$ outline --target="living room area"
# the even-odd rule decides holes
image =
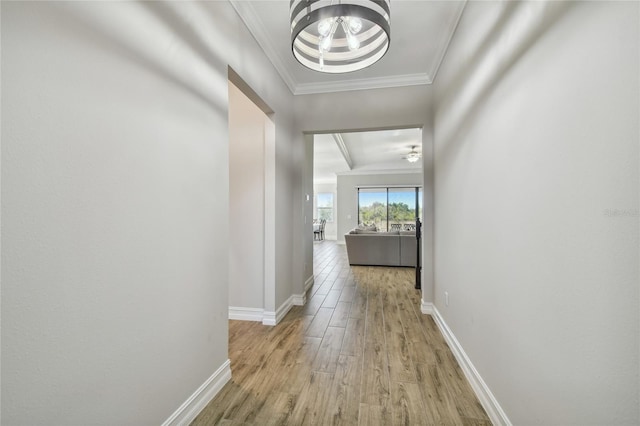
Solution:
[[[313,211],[315,243],[325,240],[334,241],[339,245],[349,245],[358,236],[366,234],[387,237],[412,234],[415,242],[415,228],[416,218],[422,218],[423,191],[422,186],[423,179],[421,158],[422,144],[422,130],[418,128],[319,134],[313,136]],[[378,260],[379,266],[401,266],[396,259],[391,262]],[[375,264],[360,259],[358,264]],[[415,266],[415,261],[405,266]]]

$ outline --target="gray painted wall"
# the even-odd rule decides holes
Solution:
[[[229,239],[229,307],[264,309],[265,282],[265,124],[268,119],[264,113],[231,82],[229,88],[229,227],[234,237]]]
[[[292,199],[292,96],[229,2],[38,2],[2,3],[2,424],[161,424],[227,360],[229,223],[228,68],[230,64],[275,112],[278,214],[275,219],[280,235],[291,235]],[[275,249],[278,277],[273,306],[291,295],[292,237],[279,239]]]
[[[438,96],[435,122],[436,208],[436,306],[513,424],[639,424],[639,247],[638,204],[639,77],[639,2],[469,2],[435,84]],[[444,302],[444,291],[449,292],[449,307]]]

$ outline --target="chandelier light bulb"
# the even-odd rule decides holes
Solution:
[[[362,28],[363,25],[361,19],[360,19],[356,17],[350,17],[348,18],[349,24],[349,29],[352,34],[356,34],[360,32]]]
[[[345,33],[348,47],[350,51],[357,50],[360,46],[360,42],[358,38],[350,31],[350,19],[350,17],[342,18],[342,28]]]
[[[326,37],[329,33],[333,24],[332,19],[323,19],[325,20],[321,20],[318,24],[318,32],[321,36]]]
[[[332,42],[332,38],[331,34],[326,37],[322,37],[320,43],[320,50],[323,51],[330,51]]]
[[[347,36],[346,34],[348,46],[350,50],[357,50],[360,46],[360,42],[357,37],[352,34],[349,32],[347,32]]]

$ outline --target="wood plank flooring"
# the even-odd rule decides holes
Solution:
[[[420,293],[413,288],[414,268],[349,267],[345,248],[330,241],[314,242],[314,285],[308,292],[306,306],[295,306],[277,327],[264,326],[258,322],[230,321],[229,338],[229,354],[233,378],[196,418],[191,425],[491,425],[489,420],[431,317],[420,313]]]

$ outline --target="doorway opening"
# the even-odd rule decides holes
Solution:
[[[275,326],[275,126],[272,119],[273,112],[241,78],[229,67],[229,231],[229,319],[256,321]]]
[[[374,193],[374,188],[384,188],[400,195],[394,199],[391,208],[401,211],[417,211],[418,218],[422,213],[422,189],[416,202],[403,204],[402,188],[410,188],[415,198],[416,188],[423,188],[423,172],[422,161],[410,161],[409,154],[413,151],[422,154],[422,129],[417,127],[363,131],[339,131],[327,133],[316,133],[310,138],[313,155],[313,201],[312,214],[313,220],[326,219],[324,233],[327,240],[335,240],[339,244],[344,244],[344,234],[361,224],[363,216],[361,210],[366,207],[377,208],[384,208],[385,218],[389,215],[389,203],[386,197],[384,204],[365,206],[357,188]],[[405,215],[397,220],[407,219]],[[372,197],[370,205],[376,201]],[[389,227],[385,220],[385,228]]]

